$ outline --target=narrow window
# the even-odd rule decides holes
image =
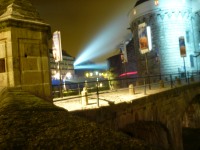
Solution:
[[[6,59],[2,58],[0,60],[0,73],[4,73],[5,71],[5,60]]]

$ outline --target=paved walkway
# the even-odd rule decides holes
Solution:
[[[145,93],[144,86],[138,87],[135,88],[135,94],[130,94],[128,88],[103,92],[102,91],[99,95],[99,107],[97,105],[97,97],[96,93],[89,93],[88,96],[88,105],[82,105],[81,102],[81,96],[71,97],[67,97],[54,99],[54,104],[60,107],[62,107],[68,110],[69,111],[79,110],[88,109],[92,109],[97,108],[104,106],[108,106],[110,102],[115,104],[123,102],[130,102],[136,99],[147,96],[153,94],[163,91],[168,90],[171,88],[169,85],[167,85],[163,88],[158,88],[158,84],[157,87],[153,86],[152,86],[150,91],[147,85],[146,90],[146,95]]]

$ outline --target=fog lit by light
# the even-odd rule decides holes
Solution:
[[[128,27],[124,27],[123,24],[125,20],[124,21],[124,16],[120,16],[111,21],[111,23],[106,26],[105,27],[96,37],[93,41],[91,41],[86,48],[82,50],[82,52],[77,58],[74,64],[76,66],[86,61],[96,59],[94,58],[99,58],[103,56],[106,56],[110,51],[114,51],[121,41],[123,41],[125,37],[126,38],[128,31],[125,30],[127,30],[126,28]],[[123,32],[126,31],[127,33]],[[124,37],[121,36],[125,35],[124,36]],[[122,21],[119,21],[120,20]],[[120,29],[122,30],[119,30]]]
[[[74,68],[77,69],[105,69],[103,70],[107,69],[107,64],[105,61],[104,63],[94,64],[78,65],[75,65]]]

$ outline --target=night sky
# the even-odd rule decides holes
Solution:
[[[105,58],[109,55],[113,55],[117,50],[113,51],[118,45],[122,41],[126,38],[126,39],[130,38],[130,30],[126,30],[129,26],[128,19],[128,13],[130,9],[134,6],[136,0],[101,0],[97,1],[91,0],[36,0],[30,0],[35,7],[38,11],[42,19],[47,23],[51,25],[52,31],[59,30],[61,31],[62,43],[62,47],[66,52],[75,57],[77,57],[84,51],[87,46],[91,44],[94,39],[101,33],[107,29],[105,28],[113,23],[117,25],[117,29],[109,34],[113,36],[106,35],[104,39],[106,41],[107,38],[113,40],[109,42],[109,46],[106,42],[98,40],[96,48],[94,47],[91,53],[94,53],[100,49],[101,44],[107,47],[107,53],[99,57]]]

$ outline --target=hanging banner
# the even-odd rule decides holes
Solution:
[[[147,33],[147,28],[146,23],[141,23],[143,24],[139,24],[138,29],[139,44],[139,46],[141,54],[145,54],[145,53],[149,52],[148,40]]]
[[[181,57],[186,57],[186,52],[185,41],[184,36],[180,36],[179,38],[179,42],[180,52]]]
[[[128,62],[127,53],[127,49],[126,48],[127,42],[122,42],[120,45],[121,59],[122,63],[124,63]]]
[[[127,51],[127,47],[126,49],[127,43],[128,42],[124,42],[124,47],[123,52],[124,58],[124,62],[128,62]]]
[[[61,40],[61,36],[60,31],[56,31],[53,33],[53,37],[52,50],[53,57],[56,62],[62,61],[62,53]]]

